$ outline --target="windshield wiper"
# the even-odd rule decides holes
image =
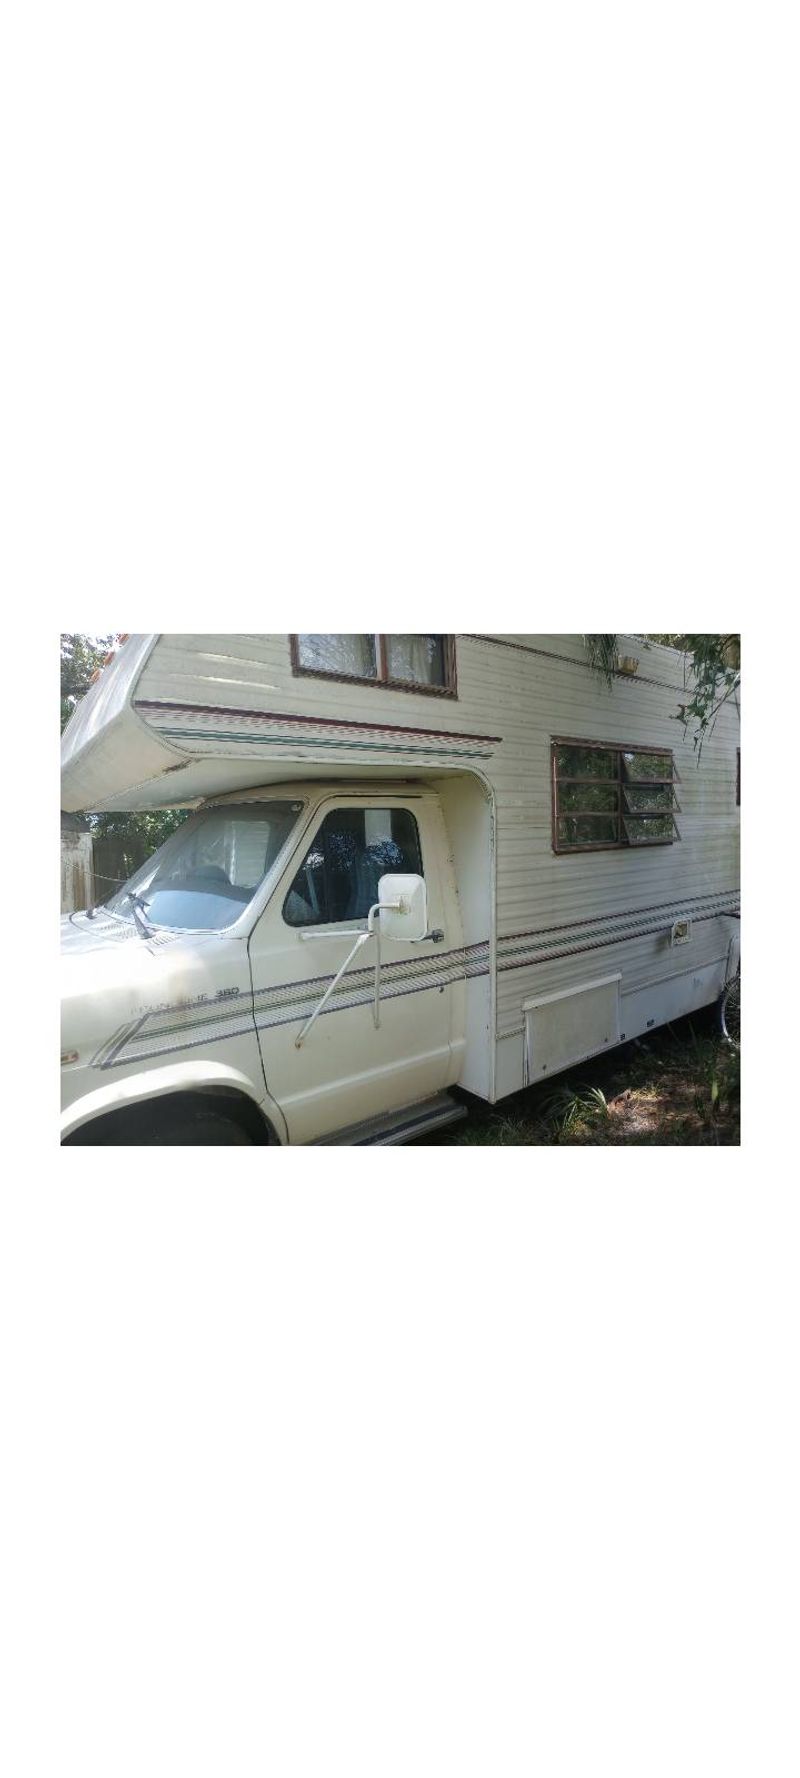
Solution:
[[[136,891],[125,891],[125,898],[131,902],[135,923],[142,934],[148,938],[155,936],[154,930],[149,924],[145,916],[146,905]]]

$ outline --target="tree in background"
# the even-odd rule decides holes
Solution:
[[[61,635],[61,728],[62,732],[78,703],[88,690],[95,677],[114,650],[115,638],[111,635],[102,637],[72,633]]]
[[[640,639],[645,643],[657,643],[675,648],[684,655],[684,685],[690,695],[685,703],[679,703],[676,718],[687,728],[694,726],[694,743],[699,755],[706,736],[712,732],[719,712],[727,701],[737,701],[740,682],[740,636],[736,634],[649,634]],[[584,635],[591,666],[603,676],[610,687],[618,667],[619,636],[613,634]]]
[[[61,634],[61,732],[80,701],[103,668],[112,658],[122,638],[117,635],[96,636],[79,633]],[[187,810],[166,809],[146,811],[115,811],[87,815],[92,833],[99,838],[115,838],[130,844],[133,869],[151,852],[157,849],[186,818]]]

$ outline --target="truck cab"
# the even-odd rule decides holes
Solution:
[[[381,1129],[403,1132],[405,1109],[426,1106],[435,1123],[460,1113],[446,1090],[461,1077],[466,1037],[464,938],[451,849],[440,795],[422,782],[279,783],[206,801],[104,906],[63,920],[62,1141],[71,1144],[239,1141],[305,1144],[335,1139],[381,1139]],[[417,884],[416,922],[407,919],[392,886]]]

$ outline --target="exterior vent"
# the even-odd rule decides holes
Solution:
[[[671,928],[671,934],[670,941],[672,946],[686,943],[690,941],[692,933],[692,924],[689,918],[675,921]]]

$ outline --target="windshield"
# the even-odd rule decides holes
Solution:
[[[135,914],[128,893],[135,893],[149,925],[179,929],[222,929],[238,919],[272,866],[297,819],[302,803],[274,801],[220,806],[200,813],[180,827],[105,905],[113,913],[132,921]]]

